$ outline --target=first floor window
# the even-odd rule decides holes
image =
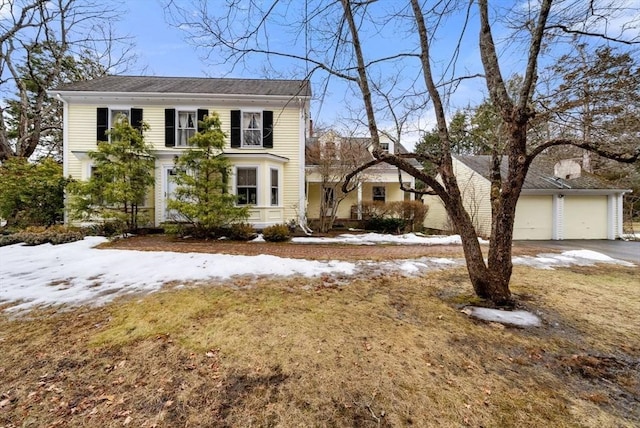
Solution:
[[[325,206],[326,206],[330,207],[334,205],[335,200],[335,196],[334,189],[330,187],[326,187],[324,188],[323,189],[323,195]]]
[[[386,191],[384,186],[374,186],[373,189],[373,201],[385,202],[386,196]]]
[[[238,205],[257,205],[257,168],[237,168],[236,173],[236,192],[238,199]]]
[[[279,192],[278,185],[278,170],[276,169],[271,169],[271,205],[273,206],[277,206],[278,204],[278,196]]]
[[[194,136],[196,129],[197,122],[196,111],[178,111],[178,118],[177,137],[176,146],[187,146],[190,138]]]

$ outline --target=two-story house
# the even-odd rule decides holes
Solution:
[[[134,126],[144,121],[150,126],[144,134],[145,141],[152,145],[155,158],[155,186],[144,205],[156,227],[171,219],[171,214],[167,209],[167,202],[175,188],[172,178],[175,159],[187,145],[188,140],[198,129],[198,121],[213,111],[218,114],[227,137],[225,155],[233,164],[229,190],[238,194],[238,204],[251,205],[249,222],[259,228],[292,220],[304,215],[305,199],[305,143],[311,93],[308,81],[296,80],[202,78],[135,76],[107,76],[91,80],[65,84],[49,92],[63,103],[64,134],[63,141],[64,175],[85,181],[91,174],[91,160],[87,154],[96,149],[97,141],[108,141],[108,131],[118,114],[126,116]]]

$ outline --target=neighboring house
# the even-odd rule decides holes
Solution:
[[[623,195],[631,190],[614,188],[595,176],[581,170],[580,164],[572,160],[556,162],[538,156],[532,164],[527,175],[516,210],[513,238],[523,240],[602,239],[618,239],[622,233],[622,207]],[[491,156],[454,156],[454,170],[468,211],[480,236],[489,236],[491,226],[490,187],[489,174],[491,162]],[[425,201],[430,207],[425,223],[426,227],[443,230],[450,230],[448,219],[442,203],[437,196],[426,196]],[[506,176],[507,158],[502,161],[502,175]]]
[[[155,227],[172,219],[172,213],[167,210],[167,202],[176,188],[172,180],[174,160],[187,145],[187,141],[198,129],[198,121],[213,111],[218,114],[227,137],[225,155],[233,164],[230,190],[239,196],[238,204],[251,206],[249,222],[259,228],[269,225],[286,222],[304,215],[305,189],[304,150],[311,92],[309,82],[301,80],[238,79],[125,76],[107,76],[92,80],[66,84],[49,92],[64,103],[64,175],[85,181],[91,174],[91,160],[86,154],[96,149],[97,141],[108,141],[107,131],[118,114],[126,115],[134,126],[143,121],[149,125],[149,130],[144,133],[145,141],[151,144],[156,161],[154,190],[144,203]]]
[[[385,163],[381,163],[363,172],[359,179],[353,181],[358,187],[344,196],[341,192],[342,183],[346,174],[358,166],[373,159],[371,138],[349,137],[341,137],[331,130],[321,135],[308,138],[306,150],[307,216],[311,221],[319,218],[323,199],[327,205],[332,205],[340,200],[337,210],[336,220],[361,220],[363,204],[374,202],[388,202],[414,200],[414,194],[401,190],[397,168]],[[381,148],[392,153],[407,153],[406,149],[401,144],[396,143],[385,137],[380,137]],[[407,189],[415,187],[415,179],[402,171],[401,179]],[[415,161],[416,167],[421,166]]]

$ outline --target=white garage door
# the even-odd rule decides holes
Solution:
[[[565,196],[564,201],[564,239],[607,239],[607,196]]]
[[[553,208],[552,196],[521,196],[517,205],[514,226],[514,239],[525,240],[552,240]]]

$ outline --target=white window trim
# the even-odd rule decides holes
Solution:
[[[264,137],[263,133],[264,123],[264,109],[240,109],[241,126],[241,133],[240,148],[244,148],[248,149],[255,148],[264,148]],[[260,123],[259,132],[260,130],[260,145],[245,145],[245,140],[244,136],[245,130],[245,123],[244,114],[246,113],[259,113],[261,118]]]
[[[179,118],[180,112],[193,112],[195,116],[195,124],[194,131],[195,129],[194,135],[198,130],[198,108],[194,107],[174,107],[175,113],[175,148],[186,148],[191,147],[187,144],[183,145],[178,145],[179,139],[179,130],[180,132],[179,123]]]
[[[272,207],[278,207],[282,206],[282,173],[280,168],[274,167],[269,167],[269,205]],[[272,171],[277,171],[277,204],[272,204],[271,197],[271,193],[273,189],[273,184],[271,181],[271,177]]]
[[[259,207],[261,203],[261,190],[260,186],[261,180],[261,175],[262,171],[259,165],[254,165],[249,164],[245,165],[235,165],[233,172],[233,193],[237,198],[238,194],[237,191],[238,185],[237,181],[238,173],[238,169],[256,169],[256,204],[238,204],[236,201],[236,205],[241,207],[248,206],[252,206]]]
[[[110,130],[112,129],[114,124],[113,121],[113,112],[116,111],[128,111],[129,113],[129,123],[131,120],[131,112],[132,106],[130,105],[112,105],[108,107],[109,112],[108,119],[109,123],[108,124],[108,129]]]

